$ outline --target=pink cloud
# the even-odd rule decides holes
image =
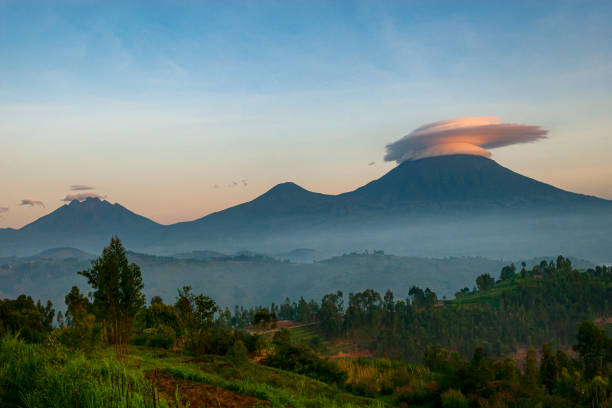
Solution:
[[[419,127],[408,135],[386,146],[387,152],[385,156],[385,161],[395,161],[399,163],[408,160],[413,160],[428,157],[456,154],[468,154],[488,157],[492,154],[487,150],[515,144],[534,142],[546,137],[547,131],[538,126],[503,123],[496,117],[465,117],[436,122]]]

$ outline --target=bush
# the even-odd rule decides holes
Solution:
[[[284,343],[276,345],[275,351],[264,362],[264,364],[284,370],[292,371],[331,384],[335,384],[339,386],[343,386],[347,379],[347,373],[339,368],[334,362],[320,357],[312,350],[308,346],[301,344],[295,345]]]
[[[468,402],[466,398],[460,390],[450,389],[441,394],[441,404],[443,408],[468,408],[469,406]]]
[[[241,340],[236,340],[230,349],[227,355],[232,362],[237,365],[242,365],[248,361],[248,355],[247,348]]]
[[[168,349],[173,345],[176,339],[176,334],[175,330],[171,327],[161,324],[160,324],[155,327],[146,329],[143,331],[143,335],[146,345],[153,347],[160,347]]]

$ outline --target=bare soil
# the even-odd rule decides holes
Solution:
[[[270,406],[269,402],[260,400],[254,397],[242,395],[231,391],[209,385],[175,377],[165,371],[152,370],[145,373],[147,378],[157,389],[159,397],[169,401],[169,404],[172,408],[178,406],[176,402],[175,395],[177,388],[181,406],[185,406],[188,401],[191,408],[199,407],[206,408],[232,408],[253,407]]]

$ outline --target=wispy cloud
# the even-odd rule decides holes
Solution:
[[[76,185],[72,185],[70,186],[70,190],[74,191],[89,190],[93,190],[96,188],[91,186],[78,184]]]
[[[36,206],[40,206],[44,208],[46,207],[42,201],[27,199],[22,199],[20,204],[18,205],[23,206],[27,206],[31,207]]]
[[[428,157],[456,154],[467,154],[488,157],[492,154],[487,150],[515,144],[533,142],[545,138],[548,132],[538,126],[504,123],[497,117],[465,117],[435,122],[419,127],[409,134],[386,146],[385,161],[395,161],[399,163],[408,160],[413,160]]]
[[[67,202],[71,202],[75,200],[79,201],[83,201],[87,199],[88,198],[92,198],[105,199],[106,197],[107,196],[103,196],[93,193],[80,193],[78,194],[69,194],[64,197],[61,201]]]
[[[369,165],[367,166],[371,166],[375,165],[375,162],[371,162],[367,164]]]
[[[246,179],[241,179],[237,181],[232,181],[231,183],[220,185],[222,184],[214,184],[211,188],[218,189],[225,188],[246,187],[248,186],[248,180]]]

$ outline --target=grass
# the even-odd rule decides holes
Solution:
[[[290,329],[291,335],[293,341],[298,342],[308,343],[314,338],[319,336],[319,333],[317,331],[316,326],[313,325],[309,326],[303,326]]]
[[[385,403],[371,399],[355,396],[337,388],[304,376],[249,362],[238,365],[233,364],[223,357],[208,355],[193,359],[181,353],[164,353],[160,355],[159,350],[147,348],[133,348],[130,364],[142,370],[158,369],[167,371],[176,377],[210,385],[232,391],[244,395],[252,396],[268,402],[274,407],[290,406],[295,407],[383,407]]]
[[[121,362],[106,358],[90,359],[78,352],[70,352],[55,344],[39,345],[27,344],[15,336],[6,335],[0,338],[0,407],[25,407],[29,408],[62,407],[96,408],[101,407],[164,408],[169,406],[163,401],[154,406],[154,390],[146,379],[141,371]]]
[[[159,401],[159,394],[145,375],[151,370],[159,370],[171,374],[172,378],[183,379],[231,391],[236,394],[254,397],[263,401],[264,406],[304,408],[329,407],[386,407],[385,402],[357,396],[331,385],[300,375],[265,366],[249,361],[239,364],[234,364],[224,357],[208,355],[200,356],[196,359],[181,352],[174,353],[159,349],[138,347],[130,347],[130,358],[125,361],[115,361],[113,348],[99,350],[90,356],[68,350],[52,341],[46,345],[27,344],[15,336],[0,337],[0,408],[17,407],[39,408],[46,407],[111,408],[165,408],[178,405],[174,395],[164,395],[168,401]]]

